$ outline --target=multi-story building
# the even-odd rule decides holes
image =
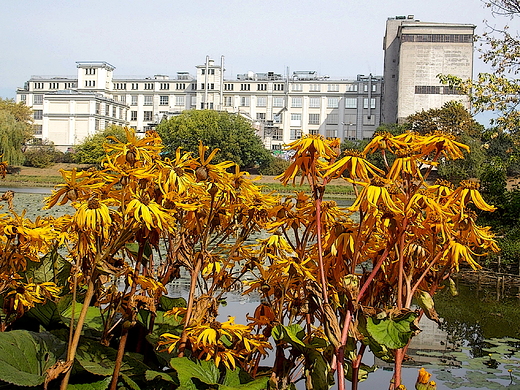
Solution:
[[[441,107],[445,103],[452,100],[462,101],[469,109],[469,101],[466,96],[458,94],[456,90],[441,84],[437,76],[441,74],[449,74],[466,79],[472,78],[473,60],[474,25],[466,24],[435,23],[416,21],[413,15],[391,18],[387,20],[384,41],[384,86],[382,106],[382,123],[401,123],[410,115],[418,111]]]
[[[297,71],[283,75],[272,72],[239,74],[235,79],[227,79],[224,74],[223,57],[220,65],[207,57],[205,63],[196,67],[196,74],[192,75],[188,72],[177,72],[175,79],[165,75],[157,75],[147,78],[117,78],[113,73],[115,67],[105,62],[77,62],[77,76],[65,77],[52,77],[34,76],[17,90],[17,102],[23,101],[33,108],[37,136],[52,141],[62,149],[72,147],[89,135],[111,124],[128,125],[141,132],[151,128],[163,119],[190,109],[211,109],[238,113],[250,119],[269,150],[281,149],[282,145],[298,138],[303,134],[316,134],[343,139],[369,139],[380,123],[382,76],[359,75],[354,79],[333,80],[314,71]]]

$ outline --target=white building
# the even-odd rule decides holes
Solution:
[[[472,78],[473,66],[473,59],[474,25],[466,24],[432,23],[415,20],[413,15],[389,18],[386,25],[386,33],[384,39],[384,87],[382,107],[382,123],[401,123],[410,115],[416,112],[433,108],[439,108],[445,103],[452,100],[462,101],[469,109],[469,101],[467,97],[440,83],[437,75],[442,74],[446,75],[450,74],[465,79]]]
[[[156,125],[160,120],[190,109],[211,109],[238,113],[250,119],[257,129],[267,148],[275,150],[307,133],[347,139],[369,139],[380,123],[382,76],[359,75],[354,79],[333,80],[314,71],[298,71],[285,75],[272,72],[239,74],[235,79],[225,78],[223,57],[219,65],[207,57],[205,63],[195,67],[197,73],[193,76],[188,72],[178,72],[174,78],[164,75],[142,78],[135,77],[119,78],[113,74],[115,67],[105,62],[77,62],[77,76],[33,76],[26,82],[24,88],[17,89],[16,102],[23,101],[33,108],[36,127],[36,136],[51,141],[62,150],[72,147],[89,135],[111,124],[132,126],[138,132],[142,132]]]

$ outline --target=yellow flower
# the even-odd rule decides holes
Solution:
[[[126,208],[126,215],[132,218],[139,223],[144,223],[149,230],[157,229],[168,229],[170,226],[171,217],[165,209],[153,200],[150,200],[146,194],[143,194],[139,197],[133,198],[128,204]]]
[[[390,211],[397,214],[402,213],[402,211],[394,201],[386,187],[390,183],[386,180],[379,177],[374,177],[370,183],[355,183],[362,185],[364,188],[349,209],[351,211],[356,212],[361,209],[374,215],[378,213],[378,208],[382,204]]]
[[[349,177],[355,179],[366,181],[370,181],[370,177],[376,176],[378,174],[383,174],[384,172],[366,160],[364,154],[355,150],[346,150],[345,152],[346,156],[326,168],[327,170],[324,176],[328,176],[332,174],[336,177],[341,175],[346,169],[349,173]]]
[[[460,213],[463,213],[465,207],[470,201],[478,208],[484,211],[492,212],[496,210],[496,207],[493,206],[486,203],[478,190],[480,186],[477,182],[472,181],[468,180],[461,181],[459,186],[451,195],[449,200],[447,204],[449,206],[458,205],[460,208]]]
[[[90,200],[81,202],[77,208],[77,210],[74,216],[74,221],[79,228],[85,230],[89,230],[94,232],[103,233],[108,230],[112,223],[111,211],[105,203],[107,202],[92,197]]]

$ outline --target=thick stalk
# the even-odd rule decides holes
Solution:
[[[191,276],[189,297],[188,298],[187,312],[186,313],[184,326],[180,341],[179,342],[179,350],[178,357],[183,357],[187,339],[187,328],[189,324],[191,317],[194,303],[194,299],[197,280],[199,274],[202,266],[202,257],[198,256],[196,265],[194,270]]]
[[[89,307],[94,293],[94,281],[97,275],[96,276],[96,272],[90,279],[88,283],[87,291],[86,292],[82,309],[78,319],[78,322],[75,330],[73,339],[67,352],[67,362],[70,362],[71,367],[66,373],[61,383],[60,390],[65,390],[67,389],[72,369],[72,367],[82,331],[83,326],[86,316]]]
[[[116,390],[119,377],[120,370],[122,365],[122,360],[123,360],[126,343],[128,336],[129,327],[127,327],[123,322],[123,329],[116,358],[114,369],[114,373],[113,373],[109,389],[112,390]]]

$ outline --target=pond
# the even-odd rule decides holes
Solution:
[[[421,333],[414,338],[408,351],[411,360],[407,362],[403,373],[404,383],[408,389],[413,389],[419,367],[425,367],[432,375],[432,379],[437,382],[437,389],[473,389],[477,388],[494,389],[520,389],[520,301],[518,297],[513,297],[497,302],[496,293],[459,284],[459,296],[452,297],[446,288],[436,296],[437,311],[442,319],[440,326],[424,317],[420,323]],[[72,206],[64,206],[42,211],[43,199],[50,193],[48,189],[35,189],[25,190],[12,188],[15,192],[14,206],[17,213],[27,210],[27,217],[33,219],[37,216],[55,215],[73,212]],[[246,314],[253,313],[258,303],[254,297],[246,297],[236,294],[227,297],[227,305],[221,308],[221,316],[225,319],[229,315],[235,316],[238,323],[245,321]],[[365,364],[379,366],[378,370],[370,375],[368,379],[360,384],[359,389],[387,388],[392,375],[392,367],[386,363],[378,360],[368,361],[363,360]],[[187,295],[188,279],[181,279],[167,287],[171,296]],[[371,359],[372,354],[367,354],[366,360]],[[7,190],[0,188],[0,194]]]

